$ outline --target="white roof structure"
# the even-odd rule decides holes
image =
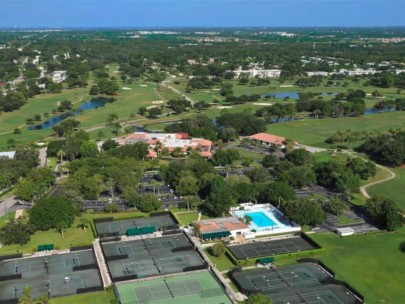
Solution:
[[[0,158],[2,157],[6,157],[10,159],[13,159],[15,155],[16,152],[14,151],[11,151],[7,152],[0,152]]]

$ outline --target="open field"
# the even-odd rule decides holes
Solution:
[[[392,112],[390,113],[382,113],[358,117],[317,119],[306,119],[298,121],[274,124],[268,125],[267,132],[293,139],[303,144],[320,147],[330,147],[332,146],[324,142],[325,140],[339,130],[344,131],[350,129],[353,131],[368,131],[377,130],[386,131],[392,128],[405,128],[405,112]]]
[[[396,233],[382,233],[356,236],[344,238],[340,238],[336,235],[332,233],[327,233],[312,235],[311,237],[323,247],[326,248],[326,252],[320,259],[329,267],[336,272],[337,279],[341,279],[346,281],[366,297],[366,303],[370,304],[391,303],[402,303],[405,295],[405,291],[403,287],[405,283],[405,276],[403,275],[404,255],[399,249],[399,244],[405,240],[405,228],[401,228]]]
[[[371,195],[379,195],[387,197],[391,199],[403,210],[405,210],[405,199],[404,201],[405,193],[405,168],[397,168],[393,169],[390,169],[396,173],[396,178],[392,180],[383,183],[367,188],[367,192]]]

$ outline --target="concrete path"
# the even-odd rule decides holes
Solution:
[[[23,216],[23,209],[18,209],[17,211],[16,209],[15,218],[16,219],[18,219]]]
[[[297,144],[296,147],[302,149],[304,149],[309,152],[312,153],[324,152],[328,150],[326,148],[322,148],[310,146],[299,144]]]
[[[5,200],[0,203],[0,216],[2,216],[9,211],[9,209],[13,207],[18,201],[18,199],[14,196],[12,196],[5,199]]]
[[[370,197],[371,196],[367,193],[366,189],[370,187],[396,178],[396,173],[384,166],[376,164],[377,167],[388,172],[389,172],[390,176],[386,178],[376,181],[369,183],[360,187],[360,191],[365,197],[369,199]]]
[[[40,162],[38,167],[46,167],[47,163],[47,155],[46,153],[47,149],[46,147],[39,149],[39,158]]]
[[[104,288],[106,288],[112,285],[112,283],[107,267],[102,251],[101,246],[98,239],[97,239],[93,241],[94,254],[95,252],[97,262],[99,267],[103,283]]]

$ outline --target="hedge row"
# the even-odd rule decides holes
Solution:
[[[261,258],[274,257],[275,261],[289,259],[294,259],[302,257],[306,257],[324,254],[326,250],[323,248],[319,248],[317,249],[309,250],[297,252],[282,254],[273,256],[269,256],[259,257]],[[227,248],[225,252],[226,256],[230,259],[233,264],[240,266],[254,266],[259,258],[258,257],[244,260],[237,260]]]

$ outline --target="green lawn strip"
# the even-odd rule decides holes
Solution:
[[[329,267],[336,272],[337,278],[345,281],[355,288],[366,297],[366,302],[372,304],[382,303],[381,300],[386,301],[383,303],[402,303],[404,295],[403,288],[405,281],[405,276],[403,275],[404,255],[399,249],[399,244],[405,240],[405,228],[402,228],[394,233],[378,233],[341,238],[332,233],[327,233],[311,235],[314,240],[326,249],[325,253],[320,259]]]
[[[211,254],[209,248],[207,248],[203,250],[205,251],[205,252],[211,261],[213,263],[214,263],[219,271],[222,271],[231,269],[236,266],[236,265],[232,263],[232,261],[228,258],[226,254],[221,255],[220,257],[216,257],[212,255]]]
[[[405,210],[405,199],[404,201],[405,193],[405,168],[396,168],[392,169],[397,175],[395,179],[378,184],[367,188],[367,193],[370,195],[378,195],[386,197],[391,199],[403,210]]]
[[[101,291],[97,292],[85,293],[83,294],[75,295],[64,297],[53,298],[50,300],[50,304],[73,304],[71,303],[78,304],[111,304],[116,298],[113,291]]]

